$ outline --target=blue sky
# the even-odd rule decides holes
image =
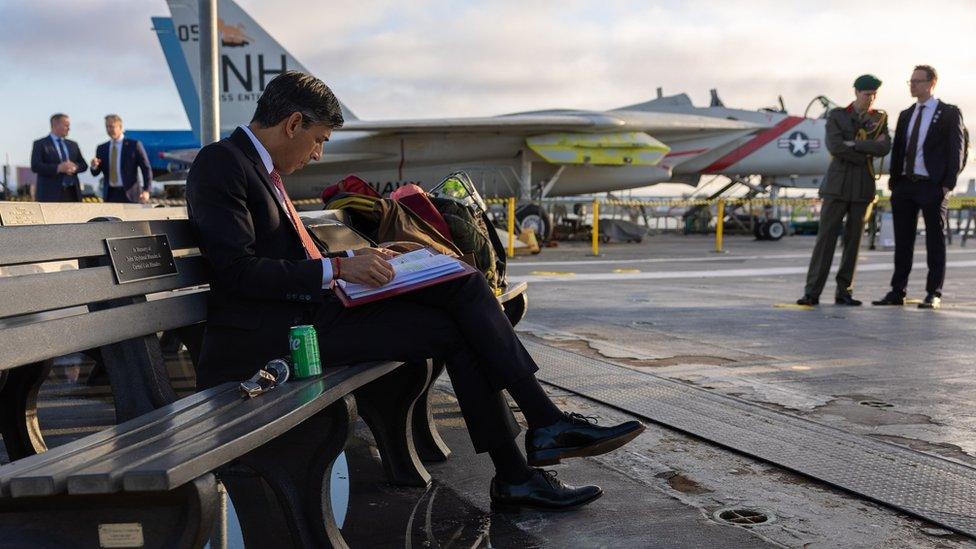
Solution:
[[[555,107],[605,109],[651,99],[659,85],[668,93],[687,92],[697,104],[708,102],[708,89],[716,87],[728,106],[747,108],[770,106],[782,95],[790,112],[801,114],[809,101],[819,93],[846,103],[854,76],[871,71],[884,80],[878,105],[894,113],[910,104],[905,81],[915,63],[930,63],[940,70],[939,98],[958,104],[971,121],[976,119],[976,55],[971,36],[976,26],[976,1],[952,0],[925,3],[865,0],[852,4],[836,1],[801,2],[756,0],[716,2],[542,1],[344,0],[331,2],[298,0],[238,0],[240,4],[307,67],[330,84],[344,102],[361,118],[385,118],[487,115]],[[72,134],[88,157],[104,139],[102,117],[111,111],[121,114],[129,128],[188,128],[188,123],[150,24],[150,17],[169,14],[164,0],[2,0],[0,12],[0,163],[8,154],[14,166],[28,163],[31,141],[47,133],[49,114],[60,110],[72,115]]]

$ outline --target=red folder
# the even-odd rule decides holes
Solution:
[[[421,281],[410,285],[393,288],[363,297],[352,299],[347,295],[341,285],[337,284],[333,285],[333,290],[339,299],[345,307],[354,307],[400,295],[455,279],[470,275],[478,272],[475,268],[459,260],[462,270],[449,273],[433,278]]]

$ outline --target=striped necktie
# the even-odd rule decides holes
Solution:
[[[290,218],[292,226],[296,231],[300,239],[308,257],[311,259],[321,259],[322,255],[315,244],[299,217],[298,214],[285,189],[280,175],[277,170],[273,170],[270,175],[275,186],[280,194]]]

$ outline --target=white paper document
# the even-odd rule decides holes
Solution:
[[[461,263],[456,259],[446,255],[433,252],[425,248],[395,257],[389,261],[395,272],[394,278],[385,285],[374,288],[363,284],[351,283],[340,279],[338,283],[350,299],[356,299],[397,288],[414,284],[463,270]]]

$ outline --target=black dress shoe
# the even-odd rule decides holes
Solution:
[[[615,426],[603,427],[596,425],[595,419],[575,413],[563,415],[562,419],[547,427],[527,430],[525,440],[528,465],[537,466],[555,464],[566,458],[601,455],[621,447],[644,431],[645,427],[640,421],[628,421]]]
[[[905,295],[899,292],[894,291],[890,291],[880,300],[872,301],[872,305],[881,306],[890,306],[895,305],[900,306],[905,304]]]
[[[919,309],[940,309],[942,301],[941,296],[930,293],[925,298],[918,306]]]
[[[843,294],[835,296],[835,304],[839,305],[852,306],[862,306],[862,301],[855,299],[849,294]]]
[[[510,484],[496,477],[491,480],[490,495],[492,508],[498,510],[541,510],[562,511],[577,508],[598,499],[603,493],[601,488],[594,485],[577,486],[568,485],[557,478],[556,472],[539,469],[533,469],[531,478],[521,484]]]
[[[815,297],[806,294],[795,302],[797,305],[806,306],[815,306],[819,305],[819,298]]]

